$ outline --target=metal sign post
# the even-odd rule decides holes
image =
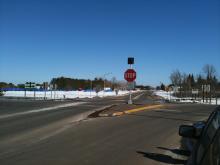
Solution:
[[[44,100],[46,100],[46,95],[48,87],[48,82],[44,82],[43,84],[44,94]]]
[[[131,68],[127,70],[124,74],[124,77],[126,81],[127,79],[129,90],[129,97],[128,104],[133,104],[132,99],[132,94],[131,90],[134,89],[134,81],[136,78],[136,74],[135,70],[132,69],[132,65],[134,64],[134,59],[133,57],[129,57],[128,60],[128,64],[130,67],[128,68]]]
[[[34,90],[34,99],[36,96],[35,92],[36,84],[33,82],[26,82],[25,85],[25,97],[27,97],[27,93],[26,92],[28,88],[31,92],[32,91]]]
[[[195,102],[199,93],[199,90],[197,89],[192,89],[192,98],[194,95],[194,97]]]
[[[54,84],[54,98],[55,100],[56,96],[57,84]]]
[[[128,104],[133,104],[132,100],[132,96],[131,89],[129,89],[129,97]],[[130,64],[130,69],[132,69],[132,64]]]
[[[208,103],[208,93],[210,96],[210,104],[211,102],[211,88],[210,84],[206,85],[208,84],[204,85],[202,85],[203,98],[203,102],[204,104],[204,100],[206,96],[206,103]]]
[[[52,100],[52,94],[53,88],[53,84],[50,84],[51,97]]]

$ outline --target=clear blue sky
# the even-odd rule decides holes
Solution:
[[[63,76],[78,78],[93,78],[97,76],[101,76],[106,73],[113,72],[108,77],[116,76],[118,80],[123,79],[123,73],[127,67],[127,56],[135,56],[135,68],[138,73],[137,83],[157,85],[161,82],[169,83],[169,75],[173,70],[178,69],[187,73],[202,73],[202,67],[206,64],[213,64],[216,68],[219,75],[220,69],[220,0],[107,0],[0,0],[0,81],[19,83],[23,83],[26,81],[33,81],[37,82],[50,81],[52,77]]]

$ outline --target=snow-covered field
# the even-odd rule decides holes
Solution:
[[[206,99],[203,103],[203,100],[201,98],[196,100],[193,99],[195,98],[186,97],[188,98],[180,98],[172,96],[173,92],[168,92],[160,90],[156,91],[154,91],[154,94],[163,98],[167,100],[179,102],[186,103],[195,103],[206,104],[210,104],[216,105],[216,98],[212,98],[211,100],[211,104],[210,101],[209,98],[206,102]],[[220,105],[220,98],[218,98],[217,101],[217,105]]]
[[[155,90],[154,94],[163,98],[167,100],[171,100],[178,99],[176,97],[172,96],[173,92],[168,92],[160,90],[156,91]]]
[[[41,98],[54,99],[74,98],[91,98],[96,97],[115,96],[121,96],[129,93],[129,91],[119,91],[117,95],[115,91],[100,91],[98,94],[94,91],[87,91],[89,92],[83,91],[45,91],[35,91],[37,92],[31,91],[26,91],[26,97],[32,97]],[[11,97],[25,97],[25,91],[6,91],[5,93],[4,91],[4,96]]]

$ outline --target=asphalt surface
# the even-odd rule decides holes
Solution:
[[[134,165],[141,164],[184,164],[186,157],[183,157],[181,146],[181,140],[178,134],[178,129],[179,125],[206,119],[215,107],[210,105],[180,104],[171,105],[167,108],[155,110],[150,110],[117,117],[89,118],[76,122],[80,118],[85,118],[82,114],[100,109],[111,105],[126,102],[127,96],[122,97],[87,100],[57,101],[44,101],[0,100],[0,165],[35,165],[54,165],[93,164],[91,165],[106,164]],[[149,102],[148,93],[139,93],[134,96],[136,102]],[[52,107],[61,105],[67,105],[67,107],[46,109]]]

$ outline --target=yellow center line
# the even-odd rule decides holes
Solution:
[[[137,112],[151,109],[160,108],[164,106],[165,105],[150,105],[152,106],[147,106],[133,109],[124,111],[125,115],[126,114]]]

